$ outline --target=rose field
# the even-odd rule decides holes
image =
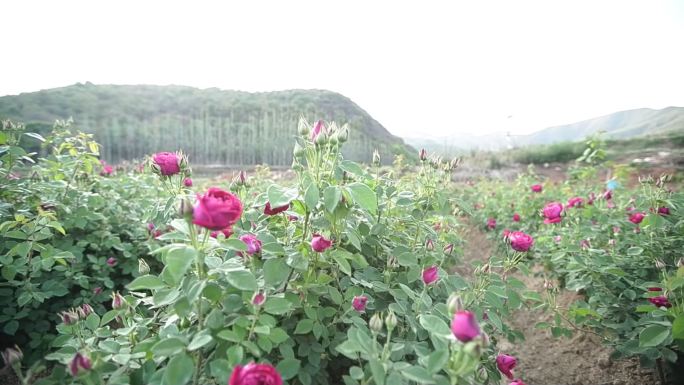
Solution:
[[[33,133],[20,123],[3,120],[0,142],[0,343],[4,364],[0,381],[12,384],[154,385],[217,384],[241,385],[322,384],[370,385],[563,384],[675,384],[684,382],[684,203],[681,175],[639,170],[606,159],[606,143],[590,138],[582,155],[558,178],[544,177],[532,167],[508,181],[479,177],[457,180],[460,159],[442,159],[422,149],[412,158],[398,154],[390,165],[380,161],[389,154],[373,153],[367,165],[344,159],[341,148],[356,133],[334,122],[299,122],[290,172],[273,173],[265,166],[213,176],[192,175],[193,156],[173,147],[141,159],[110,164],[92,135],[80,132],[70,121],[58,121],[48,136]]]

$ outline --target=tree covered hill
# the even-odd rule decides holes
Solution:
[[[348,98],[333,92],[321,90],[297,90],[257,93],[178,86],[118,85],[96,85],[87,83],[0,98],[0,117],[23,122],[34,131],[47,132],[56,119],[73,118],[79,129],[95,134],[95,138],[103,145],[102,157],[112,163],[142,157],[149,153],[183,149],[194,164],[214,164],[235,165],[252,164],[289,165],[300,115],[311,121],[319,119],[334,120],[340,124],[349,123],[351,133],[343,151],[348,158],[359,161],[369,161],[375,148],[379,150],[385,162],[392,159],[393,154],[412,151],[401,139],[392,135],[378,122]]]

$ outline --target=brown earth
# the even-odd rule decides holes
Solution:
[[[514,373],[528,385],[647,385],[660,383],[651,369],[641,369],[636,359],[614,361],[609,358],[612,349],[601,345],[599,337],[586,333],[577,333],[571,338],[554,338],[548,330],[535,329],[534,325],[539,322],[552,322],[553,315],[549,312],[530,310],[522,310],[515,313],[511,321],[512,326],[522,332],[525,337],[525,342],[513,344],[505,340],[499,341],[501,351],[515,356],[519,361]],[[468,275],[472,273],[471,264],[476,261],[487,260],[493,251],[492,243],[488,240],[485,233],[476,226],[466,225],[463,236],[467,243],[464,249],[464,267],[458,267],[457,272]],[[516,277],[524,282],[528,288],[541,291],[543,282],[541,278],[516,273]],[[563,290],[557,296],[558,304],[566,308],[579,297],[576,293]]]

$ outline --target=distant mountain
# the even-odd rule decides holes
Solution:
[[[87,83],[0,98],[0,118],[8,118],[26,123],[32,130],[47,132],[55,120],[73,117],[77,126],[84,131],[94,133],[96,139],[102,144],[103,158],[112,163],[135,158],[159,151],[184,150],[195,164],[250,164],[289,165],[299,118],[303,116],[312,122],[319,119],[334,120],[339,124],[349,123],[351,133],[343,151],[348,158],[360,161],[369,161],[375,148],[379,149],[384,161],[390,161],[395,153],[415,152],[400,139],[390,134],[384,127],[350,99],[337,93],[321,90],[297,90],[257,93],[177,86],[119,85],[97,85]]]
[[[406,142],[416,147],[423,148],[449,155],[474,149],[493,150],[509,147],[517,147],[535,144],[547,144],[566,141],[579,141],[599,131],[605,131],[605,138],[618,139],[624,139],[641,136],[661,134],[674,131],[684,132],[684,107],[669,107],[659,110],[645,108],[622,111],[607,115],[570,124],[550,127],[528,135],[507,136],[499,134],[480,136],[464,134],[456,134],[440,138],[406,138]]]

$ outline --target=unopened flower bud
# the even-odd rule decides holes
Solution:
[[[388,330],[393,330],[396,326],[398,322],[397,318],[394,313],[390,310],[385,318],[385,324]]]
[[[314,140],[315,144],[319,146],[328,143],[329,140],[327,132],[321,131],[315,138]]]
[[[264,303],[266,298],[264,293],[260,291],[259,291],[255,293],[252,299],[252,304],[255,306],[260,306]]]
[[[375,313],[371,318],[369,322],[369,327],[373,332],[377,333],[381,332],[383,327],[383,323],[382,319],[378,313]]]
[[[340,129],[338,133],[338,138],[340,143],[343,143],[347,141],[349,136],[349,133],[348,124],[344,124]]]
[[[150,270],[150,268],[149,266],[143,258],[141,258],[137,261],[139,262],[139,266],[138,266],[140,275],[144,275],[149,274]]]
[[[3,350],[1,354],[5,364],[5,366],[11,366],[15,364],[20,362],[23,358],[23,353],[20,348],[16,345],[13,347],[9,347]]]
[[[65,325],[71,325],[75,324],[78,320],[78,314],[77,314],[72,310],[68,310],[70,311],[64,311],[60,313],[60,317],[62,321]]]
[[[300,119],[298,125],[298,134],[302,136],[307,137],[309,136],[310,130],[307,123],[304,119]]]
[[[94,313],[94,309],[88,304],[83,304],[80,309],[81,309],[84,315],[84,318],[93,313]]]
[[[92,364],[89,358],[83,356],[80,352],[77,353],[69,364],[69,368],[70,372],[74,377],[78,376],[82,372],[88,371],[92,368]]]
[[[380,166],[381,162],[380,154],[379,153],[377,149],[376,148],[373,152],[372,157],[372,161],[373,165],[378,166]]]
[[[245,172],[246,171],[241,170],[238,175],[237,180],[238,185],[244,186],[245,185],[246,185],[247,180],[247,176]]]
[[[444,253],[450,255],[452,254],[454,247],[455,246],[451,243],[448,243],[450,244],[445,245],[443,249]]]
[[[305,149],[297,142],[295,142],[295,147],[294,145],[293,153],[295,157],[299,157],[303,155],[305,153]]]
[[[419,159],[424,162],[425,161],[427,160],[427,151],[425,149],[421,149],[419,152]]]
[[[677,265],[678,268],[684,267],[684,258],[679,258],[676,265]]]
[[[447,301],[447,308],[450,314],[454,315],[453,314],[458,311],[463,311],[464,309],[463,303],[461,298],[458,294],[454,293],[452,293],[449,297]]]
[[[429,237],[426,242],[426,246],[425,246],[427,251],[433,251],[434,249],[434,243],[431,238],[430,240]]]
[[[124,307],[126,303],[125,299],[117,292],[113,293],[112,294],[112,308],[115,309],[120,309]]]
[[[554,287],[551,281],[545,279],[543,283],[543,288],[546,290],[552,290]]]
[[[660,269],[664,269],[666,268],[666,264],[662,261],[663,260],[657,259],[655,263],[656,268]]]

